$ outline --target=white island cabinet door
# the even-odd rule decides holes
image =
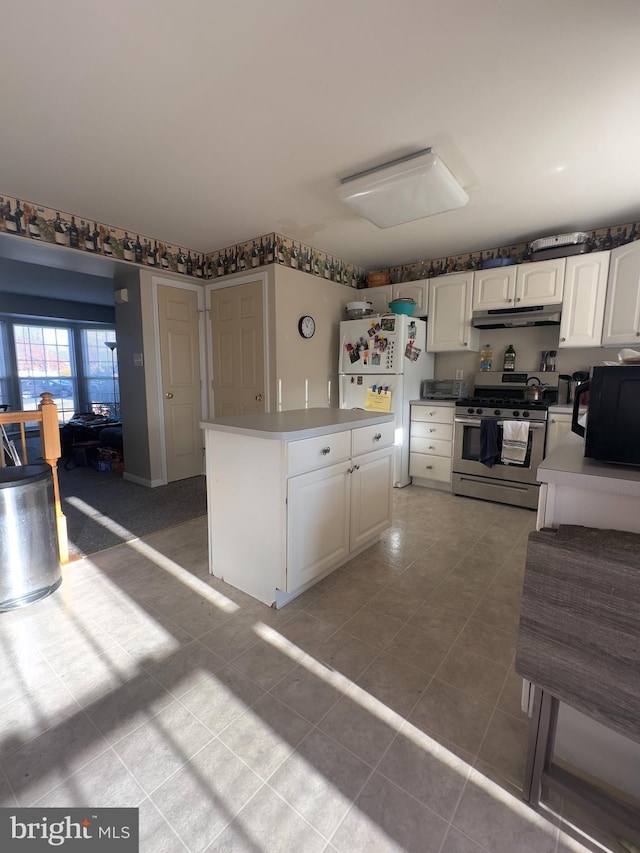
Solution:
[[[351,463],[347,461],[288,479],[287,498],[287,592],[294,592],[326,574],[333,568],[346,560],[350,550],[350,507]]]
[[[357,550],[390,526],[392,517],[393,447],[388,447],[353,459],[353,469],[351,487],[351,538],[350,543],[351,551]]]

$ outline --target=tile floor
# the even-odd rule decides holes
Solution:
[[[142,851],[300,851],[460,853],[564,853],[586,849],[560,829],[555,814],[537,815],[518,799],[526,754],[527,718],[520,710],[520,681],[513,669],[520,592],[528,533],[536,522],[532,512],[410,487],[394,491],[394,527],[380,542],[280,611],[270,609],[207,574],[206,521],[201,518],[104,551],[65,567],[63,586],[48,599],[0,618],[0,806],[139,806]]]

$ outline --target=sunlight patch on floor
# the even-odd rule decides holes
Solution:
[[[199,595],[225,612],[233,613],[240,609],[236,603],[196,577],[190,572],[149,545],[141,539],[134,538],[124,542],[127,546],[162,569],[176,578]],[[70,497],[69,503],[111,532],[125,540],[134,534],[105,515],[98,512],[87,503],[76,497]]]

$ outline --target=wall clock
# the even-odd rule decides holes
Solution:
[[[298,322],[298,330],[300,335],[304,338],[309,339],[314,335],[316,327],[314,319],[310,315],[305,315],[300,318]]]

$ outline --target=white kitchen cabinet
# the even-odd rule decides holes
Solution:
[[[287,492],[287,588],[297,589],[326,574],[327,570],[345,561],[350,551],[350,508],[351,462],[345,462],[288,479]]]
[[[281,606],[376,541],[391,524],[395,422],[392,415],[350,410],[309,409],[205,421],[201,424],[205,431],[210,572],[266,604]]]
[[[452,454],[455,407],[453,403],[448,401],[426,401],[411,404],[410,435],[410,465],[409,472],[415,485],[451,491],[452,477]]]
[[[474,273],[473,296],[473,310],[481,310],[512,307],[515,294],[516,270],[516,265],[479,270]]]
[[[603,346],[620,346],[625,345],[640,346],[640,242],[637,241],[617,248],[610,252],[610,261],[602,341]]]
[[[379,536],[391,523],[391,491],[393,472],[393,451],[390,445],[372,453],[354,456],[350,461],[287,479],[287,591],[291,592],[307,586],[347,560],[352,552],[356,552]]]
[[[474,272],[467,272],[440,276],[429,281],[429,300],[427,332],[427,351],[432,352],[461,351],[479,351],[479,331],[471,326]]]
[[[361,298],[366,301],[371,302],[374,314],[388,313],[389,309],[389,303],[393,298],[393,286],[390,284],[379,287],[369,288],[359,292],[362,294]]]
[[[596,347],[601,345],[610,253],[605,251],[582,255],[573,256],[566,259],[565,279],[560,330],[559,348],[577,347]]]
[[[412,298],[416,302],[416,306],[414,310],[414,316],[419,317],[427,316],[428,307],[429,279],[423,279],[414,281],[399,283],[392,286],[393,294],[393,299],[404,298]]]
[[[565,258],[547,260],[479,271],[475,273],[474,282],[473,310],[492,309],[502,309],[510,307],[526,307],[562,303],[565,269]]]
[[[571,432],[572,415],[567,413],[555,413],[550,409],[547,425],[545,452],[545,458],[556,448],[567,434]]]
[[[524,307],[562,303],[565,269],[566,264],[564,258],[550,260],[525,263],[516,266],[516,285],[514,307]]]

